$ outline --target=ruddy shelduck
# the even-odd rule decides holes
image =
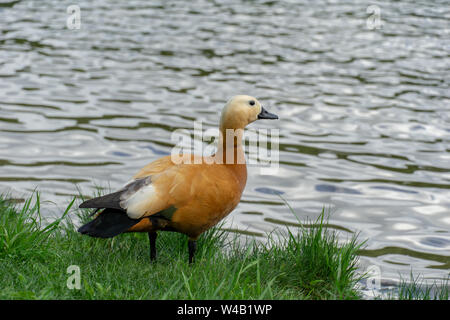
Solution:
[[[163,157],[143,167],[123,188],[116,192],[85,201],[78,207],[83,208],[95,208],[97,214],[93,220],[79,228],[79,232],[93,237],[108,238],[126,232],[148,232],[150,246],[150,261],[155,260],[157,231],[175,231],[188,236],[189,263],[193,262],[198,237],[225,217],[238,205],[247,180],[247,171],[242,143],[243,129],[249,124],[259,119],[279,119],[276,115],[265,110],[256,98],[245,95],[239,95],[230,99],[221,112],[219,145],[215,154],[208,157],[184,155],[181,163],[170,156]]]

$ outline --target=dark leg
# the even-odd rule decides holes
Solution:
[[[148,234],[150,245],[150,261],[155,261],[156,259],[156,243],[157,233],[155,232],[148,232]]]
[[[189,263],[192,264],[194,260],[194,255],[196,250],[197,244],[195,240],[193,240],[189,239],[188,241],[189,259]]]

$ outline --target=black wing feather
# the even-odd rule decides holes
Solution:
[[[105,208],[96,218],[78,229],[79,232],[93,237],[108,238],[113,237],[126,231],[131,227],[139,222],[142,219],[133,219],[128,217],[124,208],[120,206],[121,201],[135,193],[141,188],[151,183],[151,177],[145,177],[133,181],[120,190],[116,192],[88,200],[82,203],[78,208],[92,208],[96,209],[92,214],[92,215],[101,209]]]
[[[78,208],[107,208],[123,210],[124,208],[120,207],[120,202],[125,198],[130,195],[134,193],[141,188],[151,183],[151,177],[146,177],[137,179],[130,183],[120,190],[116,192],[95,198],[86,201],[81,204]]]
[[[121,190],[121,191],[116,192],[99,197],[88,200],[79,205],[79,208],[104,208],[119,209],[123,209],[120,205],[120,197],[125,192]]]
[[[139,222],[142,219],[132,219],[127,216],[125,212],[115,209],[108,209],[103,210],[97,218],[84,225],[78,229],[79,233],[88,235],[92,237],[107,238],[113,237],[126,231],[131,227]]]

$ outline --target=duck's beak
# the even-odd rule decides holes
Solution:
[[[269,112],[261,106],[261,111],[258,115],[258,119],[278,119],[278,116],[274,114]]]

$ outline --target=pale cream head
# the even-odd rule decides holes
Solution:
[[[262,112],[262,107],[259,101],[255,98],[251,96],[245,95],[238,95],[233,97],[229,100],[225,106],[222,111],[220,122],[220,128],[222,131],[226,129],[243,129],[249,124],[253,122],[258,119],[258,115]]]
[[[220,121],[220,140],[219,149],[217,153],[219,157],[224,155],[223,150],[229,150],[241,146],[244,128],[249,124],[259,119],[278,119],[278,116],[265,110],[257,99],[251,96],[245,95],[238,95],[231,98],[223,108]],[[238,158],[237,162],[232,158],[234,153],[232,153],[230,158],[233,163],[245,163],[245,158],[241,148],[238,149],[242,151],[236,156]],[[230,163],[229,158],[228,160],[229,153],[227,153],[226,163]]]

